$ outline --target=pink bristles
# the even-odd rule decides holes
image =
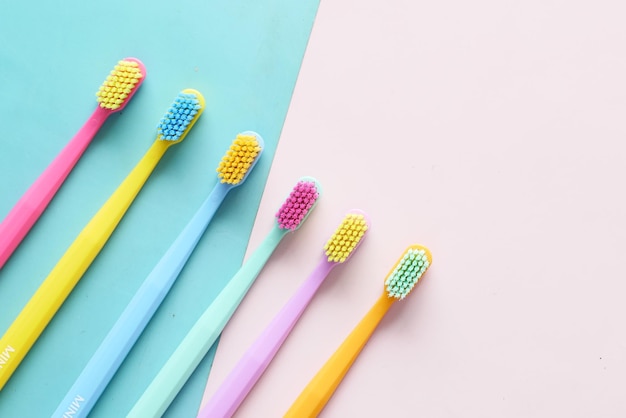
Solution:
[[[281,229],[295,230],[300,224],[316,201],[319,196],[315,182],[311,181],[299,181],[279,210],[276,214],[278,224]]]

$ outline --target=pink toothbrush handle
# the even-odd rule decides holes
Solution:
[[[0,225],[0,270],[40,216],[88,146],[94,136],[112,111],[98,107],[90,118],[19,200]]]
[[[336,263],[327,262],[325,258],[320,263],[253,344],[246,352],[210,400],[200,411],[197,418],[204,418],[231,417],[266,369],[300,317],[312,299],[319,287]]]

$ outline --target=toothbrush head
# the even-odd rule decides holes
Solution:
[[[328,262],[344,263],[350,257],[361,242],[365,234],[369,228],[369,221],[366,215],[362,212],[357,210],[353,210],[345,216],[342,222],[331,237],[327,242],[324,247],[325,252]]]
[[[130,100],[138,89],[146,75],[146,69],[142,62],[135,58],[124,58],[126,59],[120,60],[105,80],[96,94],[98,103],[101,108],[109,110],[113,112],[122,110]]]
[[[425,247],[418,245],[412,245],[407,248],[401,257],[396,263],[387,277],[385,281],[385,290],[389,298],[394,298],[398,300],[404,299],[411,291],[428,268],[432,262],[432,256],[429,250]]]
[[[315,206],[321,193],[321,189],[320,185],[316,179],[309,177],[303,177],[297,183],[281,207],[276,214],[276,218],[280,229],[293,231],[299,228],[306,219]]]
[[[160,121],[157,127],[158,135],[156,139],[173,143],[181,142],[198,119],[205,107],[205,100],[201,93],[193,89],[186,89],[181,91],[175,99],[173,103]]]
[[[244,182],[258,160],[263,150],[264,143],[262,137],[256,133],[251,131],[247,131],[237,135],[233,141],[229,149],[223,157],[216,170],[221,183],[226,183],[230,185],[237,186]]]

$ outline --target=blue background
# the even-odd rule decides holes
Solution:
[[[208,105],[186,140],[168,150],[109,241],[0,394],[0,416],[49,417],[136,290],[217,182],[215,168],[238,131],[255,130],[263,136],[267,147],[259,163],[244,185],[229,193],[179,279],[92,412],[92,417],[119,417],[127,413],[194,322],[241,264],[317,8],[318,0],[292,2],[285,0],[264,1],[90,2],[75,1],[13,2],[3,7],[0,19],[0,217],[4,217],[11,207],[88,118],[96,106],[95,93],[119,58],[134,56],[145,62],[148,74],[142,86],[125,110],[109,118],[35,227],[0,272],[0,332],[4,332],[75,237],[145,153],[156,137],[156,125],[180,89],[195,88],[204,94]],[[167,412],[166,416],[195,416],[213,357],[213,348]]]

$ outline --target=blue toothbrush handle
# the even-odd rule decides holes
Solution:
[[[276,226],[219,294],[190,330],[129,413],[126,418],[160,417],[164,413],[192,373],[217,339],[259,273],[287,231]]]
[[[52,417],[71,416],[75,418],[87,416],[152,317],[172,286],[229,190],[233,187],[218,183],[202,205],[140,287],[123,312],[57,408]]]

